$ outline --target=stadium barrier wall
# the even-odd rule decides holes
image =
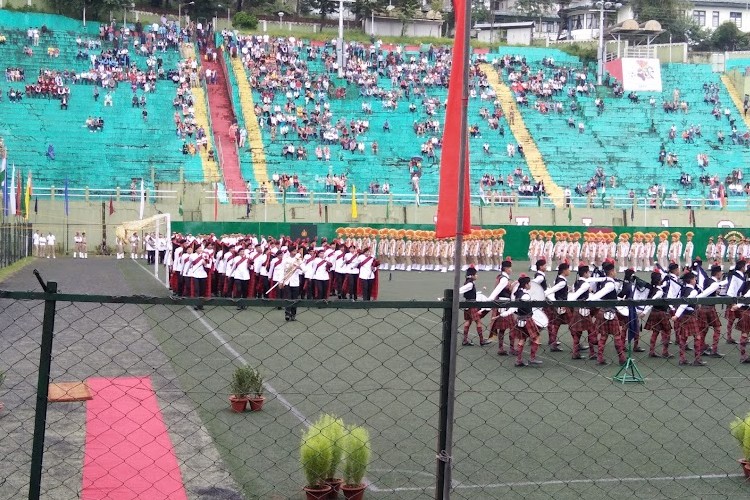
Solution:
[[[299,457],[300,435],[323,414],[331,413],[369,430],[372,455],[366,478],[368,498],[437,498],[436,445],[444,432],[442,414],[447,384],[444,331],[451,329],[450,301],[413,302],[244,301],[248,308],[238,314],[234,308],[243,301],[60,294],[55,283],[43,283],[47,293],[0,291],[1,356],[7,378],[0,429],[4,449],[2,493],[3,497],[62,498],[139,493],[142,498],[156,491],[169,497],[300,498],[305,480]],[[734,351],[723,358],[708,358],[708,367],[678,366],[675,359],[638,357],[637,368],[643,383],[624,384],[612,379],[618,368],[569,359],[567,354],[551,352],[541,344],[542,365],[517,369],[513,357],[497,357],[493,347],[460,347],[456,365],[452,495],[456,498],[525,498],[537,496],[564,498],[685,497],[700,491],[701,495],[740,498],[748,488],[736,459],[741,453],[728,428],[735,416],[748,413],[747,372]],[[265,406],[258,412],[234,413],[229,410],[229,386],[236,367],[256,368],[264,377]],[[682,300],[616,301],[621,306],[680,304]],[[285,323],[277,306],[299,308],[299,321]],[[737,298],[690,299],[689,304],[737,304]],[[571,301],[555,305],[590,306],[590,302]],[[520,305],[512,302],[492,304],[501,309]],[[199,304],[208,309],[202,314],[191,309]],[[611,345],[603,352],[613,358]],[[545,301],[527,305],[550,306]]]
[[[169,197],[144,204],[144,217],[170,212],[173,221],[199,224],[193,232],[221,233],[217,228],[226,223],[253,224],[280,222],[303,224],[330,224],[336,227],[343,226],[399,227],[428,230],[433,228],[437,209],[434,205],[389,206],[378,204],[365,204],[358,194],[358,220],[351,219],[351,202],[343,200],[338,204],[309,203],[291,204],[253,204],[249,206],[219,203],[217,207],[212,201],[205,198],[201,185],[184,184]],[[534,227],[567,231],[571,226],[583,232],[588,227],[613,227],[619,232],[632,232],[646,228],[657,233],[665,229],[685,232],[690,229],[697,233],[704,227],[713,236],[726,229],[747,227],[744,213],[740,211],[661,209],[635,210],[575,207],[569,210],[539,207],[472,206],[472,222],[477,227],[489,228],[500,227],[511,228],[519,225],[524,233]],[[121,194],[120,198],[82,199],[70,199],[66,216],[64,198],[58,195],[53,199],[40,197],[31,203],[38,209],[31,213],[29,219],[35,230],[56,235],[60,251],[68,251],[76,232],[87,232],[90,250],[105,240],[111,248],[115,243],[114,227],[126,221],[138,220],[140,216],[140,203],[131,199],[130,195]],[[517,248],[506,247],[514,258],[526,256],[526,236]],[[705,247],[702,237],[696,236],[696,250],[701,253]],[[322,230],[318,233],[330,237],[333,232]]]

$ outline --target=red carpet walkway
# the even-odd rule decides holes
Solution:
[[[86,381],[95,396],[87,404],[87,420],[82,492],[81,498],[85,500],[114,499],[183,500],[187,499],[178,463],[149,377],[139,378],[94,378]]]
[[[242,176],[234,140],[229,130],[235,117],[232,105],[227,82],[226,68],[221,62],[221,55],[217,62],[202,60],[205,68],[217,73],[217,84],[207,85],[209,108],[215,141],[221,144],[221,163],[227,192],[231,192],[233,204],[246,204],[246,184]]]

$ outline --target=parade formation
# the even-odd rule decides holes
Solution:
[[[750,271],[746,272],[746,263],[750,258],[750,242],[745,238],[711,238],[705,251],[707,266],[696,252],[691,231],[686,233],[684,244],[679,232],[643,233],[529,231],[529,266],[514,278],[513,260],[503,257],[505,229],[491,229],[471,232],[463,246],[461,264],[467,279],[459,291],[465,301],[479,301],[478,307],[464,309],[463,346],[474,345],[469,335],[473,326],[483,347],[498,338],[498,356],[516,355],[516,367],[543,364],[537,354],[545,328],[549,352],[562,352],[561,327],[566,324],[572,340],[572,360],[586,357],[605,366],[605,346],[611,337],[620,364],[626,361],[626,340],[631,339],[634,352],[646,352],[641,343],[641,331],[652,332],[646,343],[649,357],[671,359],[670,343],[677,344],[680,365],[705,366],[704,357],[724,357],[719,348],[722,326],[716,306],[683,304],[678,306],[658,305],[630,308],[626,306],[598,307],[599,300],[723,297],[750,297]],[[170,287],[176,296],[193,297],[269,298],[331,300],[377,300],[380,270],[415,272],[447,272],[453,270],[455,240],[437,239],[432,231],[358,227],[338,228],[333,240],[239,234],[223,235],[172,235],[172,250],[165,257],[171,271]],[[737,303],[726,308],[725,342],[734,345],[733,326],[739,331],[740,362],[750,363],[745,351],[750,327],[750,309]],[[491,293],[485,296],[477,286],[478,271],[498,271]],[[500,307],[503,301],[545,301],[547,307]],[[298,310],[292,306],[285,308],[285,320],[295,322]],[[584,301],[580,307],[557,307],[555,301]],[[529,344],[528,362],[524,358],[524,347]],[[488,336],[483,324],[488,315]],[[693,351],[693,360],[688,360],[687,351]],[[480,302],[494,302],[483,309]]]

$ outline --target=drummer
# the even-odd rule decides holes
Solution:
[[[599,337],[598,342],[598,346],[597,361],[599,365],[607,365],[608,363],[604,358],[604,349],[609,335],[613,336],[616,350],[621,364],[626,363],[623,333],[617,314],[615,307],[611,306],[607,306],[598,311],[596,320]],[[602,265],[602,269],[606,277],[600,290],[589,297],[589,301],[606,300],[617,300],[617,289],[615,279],[616,271],[614,262],[608,260]]]
[[[594,347],[598,341],[596,325],[590,308],[582,307],[577,307],[573,309],[571,321],[569,327],[573,341],[572,359],[581,359],[580,350],[590,349],[589,359],[595,359]],[[587,280],[591,277],[590,268],[582,261],[578,268],[578,277],[575,282],[573,292],[569,293],[568,300],[588,300],[589,298],[591,284]],[[589,345],[580,345],[581,334],[585,331],[587,331]]]
[[[561,352],[560,343],[557,339],[558,332],[561,325],[570,323],[571,313],[570,308],[566,307],[555,307],[554,305],[544,310],[549,318],[549,343],[551,352]],[[558,267],[558,273],[554,285],[545,291],[545,297],[548,299],[553,299],[557,301],[564,301],[568,300],[568,287],[567,278],[570,274],[570,264],[566,261],[562,261]]]
[[[509,336],[509,344],[511,355],[515,354],[515,350],[512,333],[515,322],[515,318],[512,312],[508,309],[493,308],[490,326],[490,339],[497,334],[498,338],[498,355],[504,356],[508,354],[505,350],[504,345],[504,341],[505,331],[508,330]],[[501,263],[501,273],[497,276],[496,287],[490,295],[488,300],[510,300],[512,292],[513,283],[511,282],[510,275],[512,271],[512,262],[509,257]]]
[[[524,367],[529,365],[527,364],[541,365],[542,361],[536,359],[536,354],[540,344],[539,339],[539,331],[537,325],[532,318],[533,308],[529,306],[518,307],[516,312],[517,316],[512,335],[516,344],[516,367]],[[517,301],[530,301],[531,297],[529,293],[531,280],[527,275],[521,274],[518,281],[519,286],[512,298]],[[523,357],[523,349],[527,338],[531,341],[529,363],[524,362]]]
[[[474,346],[473,342],[469,340],[469,333],[472,323],[475,323],[481,346],[489,345],[490,341],[485,339],[483,335],[482,316],[480,309],[476,307],[464,309],[463,346]],[[464,285],[459,288],[459,293],[463,294],[463,299],[467,301],[477,301],[477,292],[475,282],[477,278],[477,270],[472,266],[466,270],[466,280]]]

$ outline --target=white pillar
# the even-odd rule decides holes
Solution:
[[[157,216],[156,221],[155,237],[156,236],[155,250],[154,269],[154,276],[158,279],[159,249],[158,251],[159,234],[160,220]]]
[[[603,76],[605,59],[604,44],[604,3],[602,2],[600,9],[600,15],[599,38],[599,64],[597,74],[597,84],[602,85]]]

